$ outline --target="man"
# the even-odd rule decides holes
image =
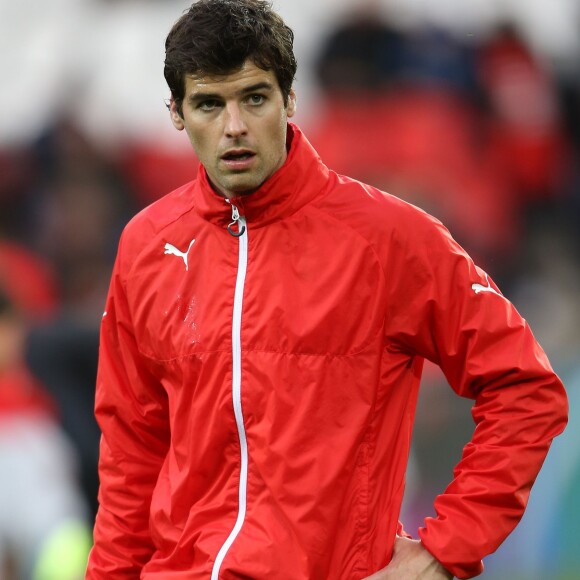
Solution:
[[[564,429],[567,397],[525,322],[483,271],[476,267],[440,223],[418,209],[372,187],[334,173],[322,163],[300,130],[288,121],[295,113],[293,33],[263,0],[200,0],[174,25],[166,41],[165,75],[171,91],[170,114],[174,126],[187,134],[202,165],[198,177],[137,215],[123,233],[102,325],[96,414],[102,429],[100,506],[87,578],[338,580],[467,578],[482,572],[481,558],[496,549],[522,515],[530,489],[553,438]],[[437,517],[428,519],[418,541],[407,539],[398,520],[418,386],[425,357],[440,365],[457,394],[474,399],[475,430],[446,492],[436,499]]]

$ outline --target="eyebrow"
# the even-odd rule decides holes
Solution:
[[[222,100],[224,96],[218,93],[195,92],[188,96],[187,101],[188,103],[193,104],[201,101],[210,100]],[[274,88],[273,84],[265,81],[243,88],[236,93],[236,96],[241,96],[262,90],[272,91]]]

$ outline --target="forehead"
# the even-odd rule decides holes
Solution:
[[[185,99],[190,98],[194,96],[198,93],[208,93],[225,96],[237,93],[247,87],[264,83],[271,85],[275,88],[279,88],[275,73],[271,70],[265,70],[258,67],[251,61],[246,61],[240,69],[231,73],[220,75],[186,75],[185,80]]]

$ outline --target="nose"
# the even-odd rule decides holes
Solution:
[[[247,129],[241,109],[237,103],[227,103],[225,110],[225,124],[224,131],[227,137],[234,138],[244,135],[246,133]]]

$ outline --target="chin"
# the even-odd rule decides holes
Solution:
[[[251,194],[255,192],[262,184],[251,184],[239,184],[235,187],[230,188],[229,191],[235,196],[246,196]]]

